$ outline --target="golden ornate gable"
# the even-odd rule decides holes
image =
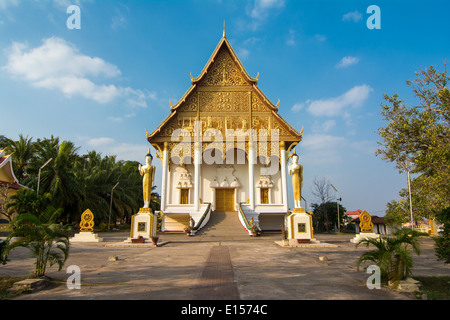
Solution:
[[[278,130],[279,140],[284,142],[287,149],[299,143],[302,138],[302,134],[298,132],[285,121],[278,113],[278,105],[273,105],[257,86],[259,75],[255,78],[249,76],[227,39],[224,35],[204,68],[198,77],[194,79],[191,74],[192,85],[176,105],[171,105],[171,113],[152,134],[147,134],[147,139],[160,153],[163,149],[165,141],[170,150],[180,143],[171,139],[176,129],[183,129],[183,134],[191,137],[193,143],[194,131],[194,125],[196,121],[202,121],[202,135],[204,139],[202,149],[211,147],[211,142],[215,139],[209,139],[208,135],[217,136],[217,134],[210,134],[214,128],[224,139],[231,130],[244,132],[250,129],[255,129],[259,135],[265,135],[269,143],[258,145],[258,149],[272,150],[276,147],[271,145],[271,129]],[[238,146],[224,142],[224,151]],[[245,151],[248,151],[249,144],[245,142]],[[193,146],[190,151],[193,158]]]

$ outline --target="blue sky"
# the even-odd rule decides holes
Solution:
[[[375,215],[383,215],[386,203],[398,197],[398,191],[406,185],[406,177],[374,154],[379,138],[375,133],[383,123],[380,113],[383,94],[398,94],[413,105],[414,99],[404,81],[415,78],[415,72],[431,65],[443,70],[443,61],[449,58],[450,46],[447,17],[450,6],[446,1],[376,1],[218,0],[138,1],[76,0],[0,0],[0,88],[1,134],[14,139],[21,133],[37,139],[54,135],[73,142],[80,147],[80,154],[90,150],[117,155],[119,159],[143,161],[148,147],[145,137],[145,127],[151,132],[170,112],[169,99],[175,104],[190,87],[190,74],[198,76],[221,38],[225,20],[227,36],[251,77],[260,73],[258,85],[272,102],[281,101],[279,113],[299,130],[304,126],[304,139],[297,150],[304,168],[304,196],[310,202],[316,201],[310,192],[314,177],[324,177],[337,187],[347,210],[364,209]],[[68,30],[66,22],[70,15],[65,12],[71,3],[81,8],[81,30]],[[365,23],[371,14],[366,13],[368,7],[374,4],[381,9],[381,29],[369,29]],[[155,162],[157,169],[156,184],[160,184],[160,164]]]

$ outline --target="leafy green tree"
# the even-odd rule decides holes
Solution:
[[[7,240],[8,246],[4,253],[5,256],[12,250],[18,247],[23,247],[29,249],[32,256],[36,259],[35,266],[34,277],[40,277],[45,275],[47,269],[47,265],[51,265],[57,264],[60,271],[68,257],[69,251],[69,235],[67,228],[58,223],[58,219],[62,212],[62,209],[56,209],[51,206],[49,206],[37,216],[33,214],[29,213],[20,214],[12,221],[11,226],[12,231]]]
[[[438,259],[443,261],[448,264],[450,261],[450,206],[439,213],[436,219],[443,224],[443,229],[440,233],[440,235],[434,238],[435,242],[435,252]]]
[[[421,233],[414,230],[402,229],[396,232],[394,236],[382,238],[369,238],[361,240],[356,246],[357,247],[361,244],[366,245],[367,248],[371,245],[376,248],[362,254],[357,262],[357,269],[360,270],[360,266],[362,262],[370,261],[375,263],[380,269],[382,279],[387,280],[393,283],[394,288],[398,285],[399,281],[404,279],[411,274],[413,266],[413,261],[410,249],[411,249],[418,255],[420,255],[420,248],[419,237],[427,234]]]
[[[312,205],[313,209],[313,225],[316,231],[321,232],[328,232],[334,228],[338,226],[337,202],[326,202],[319,205],[315,204]],[[346,210],[340,203],[339,205],[339,215],[341,227],[342,227]]]
[[[405,164],[411,164],[411,174],[417,175],[411,184],[414,215],[419,217],[434,218],[436,214],[450,205],[450,135],[449,131],[450,119],[450,92],[448,88],[449,77],[446,69],[441,73],[432,66],[427,69],[417,73],[415,80],[407,82],[418,101],[417,105],[409,105],[399,98],[398,93],[391,96],[385,95],[386,104],[382,104],[382,115],[388,123],[385,127],[381,127],[378,132],[382,139],[379,143],[381,147],[377,151],[377,155],[381,155],[383,159],[395,163],[398,169],[405,172]]]

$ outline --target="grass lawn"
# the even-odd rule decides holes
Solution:
[[[421,292],[420,296],[417,298],[421,298],[421,294],[426,294],[428,300],[450,300],[450,276],[432,277],[420,277],[418,276],[413,278],[421,282],[420,288]]]

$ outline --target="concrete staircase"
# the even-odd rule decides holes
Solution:
[[[208,224],[201,230],[196,234],[196,237],[209,238],[212,240],[229,240],[248,239],[249,237],[248,232],[244,229],[239,220],[238,213],[236,212],[218,212],[212,211],[210,217]]]

